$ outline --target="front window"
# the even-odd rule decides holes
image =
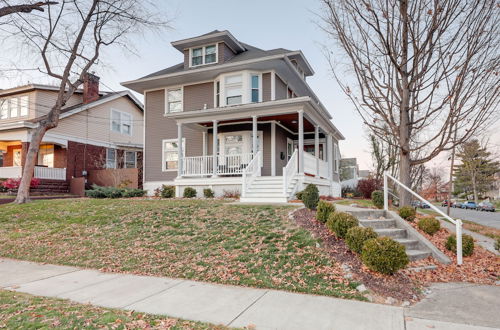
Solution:
[[[172,89],[167,91],[167,103],[168,113],[180,112],[183,110],[182,107],[182,97],[183,97],[181,88],[177,88],[179,89]]]
[[[214,43],[214,45],[209,45],[202,47],[192,48],[191,51],[191,67],[196,66],[209,64],[216,63],[217,61],[217,47]]]
[[[125,163],[124,161],[125,168],[136,168],[136,152],[126,151],[125,154]]]
[[[10,116],[11,118],[18,117],[18,98],[14,98],[10,99]]]
[[[108,148],[107,150],[106,148],[106,168],[110,169],[114,169],[117,168],[117,154],[116,149],[112,149]]]
[[[50,167],[54,167],[54,146],[52,145],[41,145],[39,149],[38,156],[38,166]]]
[[[8,99],[0,99],[0,119],[7,119],[9,115],[9,103]]]
[[[226,77],[225,82],[225,87],[226,105],[236,105],[242,103],[242,75],[234,75]]]
[[[251,78],[251,102],[259,102],[259,75],[252,75]]]
[[[111,112],[111,131],[127,135],[131,135],[132,133],[132,115],[119,111],[113,109]]]
[[[27,116],[29,111],[29,98],[27,94],[23,96],[19,97],[6,98],[0,99],[0,119],[4,119],[20,117]]]
[[[178,139],[173,139],[171,140],[163,140],[163,171],[178,170]],[[182,140],[183,146],[185,145],[184,139]],[[185,152],[185,148],[182,148],[184,154]]]

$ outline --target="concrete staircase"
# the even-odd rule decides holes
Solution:
[[[298,181],[296,178],[288,185],[287,194],[284,193],[283,184],[283,176],[261,176],[255,178],[248,188],[246,194],[240,198],[240,202],[251,202],[274,203],[285,203],[288,201],[288,197],[292,194]]]

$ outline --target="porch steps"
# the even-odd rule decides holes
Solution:
[[[376,233],[380,236],[385,236],[391,238],[405,246],[406,253],[411,261],[422,259],[432,255],[431,251],[421,246],[418,240],[414,239],[408,238],[408,233],[406,229],[396,227],[396,221],[393,219],[389,219],[384,217],[370,218],[359,217],[360,226],[373,228]]]
[[[289,200],[283,191],[283,176],[262,176],[256,178],[247,189],[245,196],[240,198],[240,202],[253,202],[260,203],[258,202],[267,203],[285,203]],[[294,189],[290,187],[288,190],[290,193],[290,189]],[[296,181],[291,183],[295,185]]]
[[[39,184],[36,188],[32,188],[31,187],[30,192],[35,193],[43,193],[41,194],[50,193],[69,193],[69,184],[67,181],[59,180],[55,180],[41,179]]]

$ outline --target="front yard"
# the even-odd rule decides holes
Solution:
[[[249,206],[233,205],[217,200],[102,200],[78,199],[68,200],[36,201],[25,205],[6,205],[0,207],[0,256],[41,262],[94,268],[112,272],[125,272],[183,278],[228,284],[278,289],[348,298],[364,299],[355,289],[356,283],[350,283],[344,278],[342,268],[323,251],[309,232],[289,220],[287,216],[293,207]]]

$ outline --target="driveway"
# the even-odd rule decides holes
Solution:
[[[500,212],[484,212],[473,210],[455,208],[451,208],[450,213],[453,218],[457,218],[459,219],[472,221],[478,223],[482,225],[488,226],[500,229]],[[439,207],[446,214],[446,207]]]

